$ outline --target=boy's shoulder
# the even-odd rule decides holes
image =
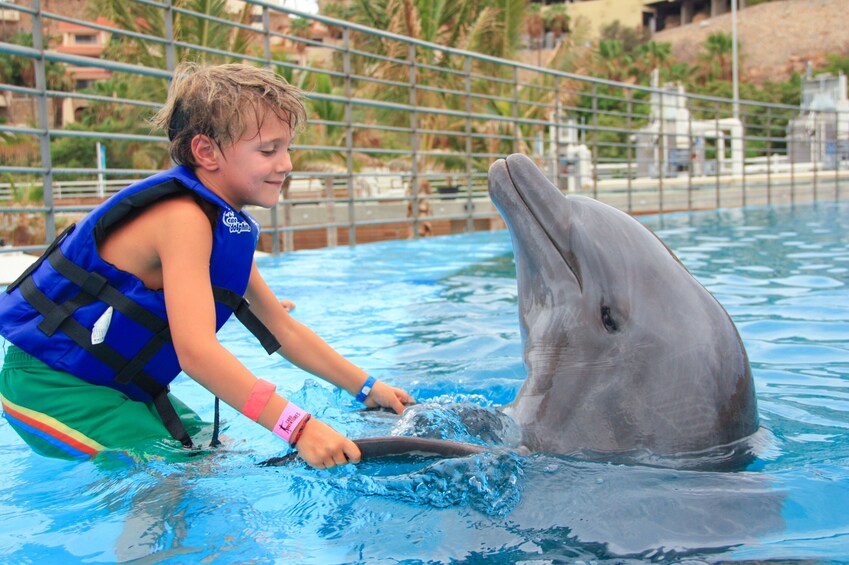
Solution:
[[[153,204],[143,213],[150,216],[153,220],[161,222],[172,222],[205,223],[213,228],[217,220],[218,206],[194,193],[187,193],[172,196]]]

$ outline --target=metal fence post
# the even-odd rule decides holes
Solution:
[[[791,204],[795,203],[795,150],[796,144],[794,139],[791,139],[790,142],[788,153],[790,156],[790,176],[791,174],[790,182],[791,180],[790,194]]]
[[[357,241],[355,200],[353,144],[353,109],[351,100],[353,95],[352,76],[350,30],[346,27],[343,31],[343,65],[345,101],[344,113],[345,129],[347,187],[348,201],[347,205],[349,226],[348,231],[348,241],[351,246],[355,245]]]
[[[472,200],[473,190],[473,164],[472,155],[473,147],[471,114],[472,112],[472,83],[471,78],[472,70],[471,59],[467,54],[464,61],[465,85],[465,130],[466,136],[465,140],[466,156],[466,203],[464,207],[466,215],[466,230],[470,233],[474,231],[474,204]]]
[[[819,128],[820,118],[819,111],[812,110],[814,113],[814,127],[815,153],[812,157],[813,173],[813,198],[815,202],[818,198],[818,165],[821,161],[821,140],[819,134],[820,126]]]
[[[593,189],[593,198],[598,198],[598,165],[599,161],[598,152],[598,84],[593,82],[592,97],[592,122],[593,126],[592,131],[593,135],[592,140],[591,160]]]
[[[513,131],[513,152],[516,153],[520,152],[521,148],[521,139],[522,135],[519,120],[520,113],[519,108],[519,72],[518,67],[514,66],[512,67],[513,73],[513,98],[512,103]]]
[[[267,6],[262,6],[263,54],[266,68],[274,70],[274,67],[271,62],[272,60],[270,40],[270,14]],[[278,200],[270,210],[270,216],[272,232],[271,233],[271,243],[272,255],[278,255],[280,252],[280,237],[279,210],[280,201]],[[281,195],[283,193],[281,188]]]
[[[664,182],[666,162],[666,154],[668,150],[668,141],[665,134],[664,97],[664,89],[657,90],[659,102],[658,107],[659,118],[658,139],[658,161],[657,165],[658,169],[658,204],[659,212],[663,214],[664,208]]]
[[[738,109],[738,120],[740,120],[741,129],[740,130],[741,139],[739,141],[741,145],[742,156],[741,171],[741,186],[742,206],[747,207],[747,179],[745,162],[746,164],[746,146],[745,123],[744,117],[746,112],[740,113]],[[733,155],[733,149],[732,151],[732,157]]]
[[[835,192],[834,197],[835,201],[839,199],[839,175],[841,151],[841,143],[839,139],[835,139],[834,148],[834,168],[835,172],[834,179],[835,184],[834,186]],[[835,112],[835,116],[836,124],[841,123],[841,117],[839,112]]]
[[[553,138],[552,145],[553,173],[552,177],[558,189],[562,191],[561,167],[560,162],[560,147],[561,131],[560,124],[562,109],[561,105],[560,82],[559,77],[554,77],[554,95],[555,99],[554,108],[554,115],[552,120]],[[568,179],[567,181],[567,191],[568,189]]]
[[[692,211],[693,207],[693,181],[695,161],[697,154],[694,150],[695,146],[693,136],[692,119],[693,121],[692,112],[688,112],[688,163],[687,200],[688,204],[687,209]],[[704,148],[704,144],[702,144],[702,148]]]
[[[412,211],[412,224],[411,229],[413,239],[417,239],[419,231],[418,227],[419,221],[419,182],[418,159],[419,142],[417,113],[415,109],[417,104],[417,79],[416,48],[415,44],[410,44],[408,51],[409,62],[410,66],[409,73],[409,83],[410,87],[409,98],[409,103],[411,108],[410,117],[410,132],[411,166],[410,189],[411,200],[409,200]]]
[[[766,114],[767,144],[766,148],[767,166],[766,170],[767,178],[767,205],[772,205],[772,189],[771,174],[772,162],[771,147],[772,137],[771,114],[771,109],[768,105]]]
[[[633,212],[633,199],[632,172],[633,150],[632,142],[633,118],[633,91],[629,89],[624,91],[627,101],[626,111],[627,115],[626,130],[626,186],[627,208],[628,213]]]
[[[720,111],[719,104],[717,101],[714,105],[714,111],[715,137],[716,141],[715,150],[715,207],[719,209],[721,200],[720,191],[720,182],[721,168],[720,161],[720,134],[719,119]],[[722,157],[724,160],[724,141],[723,144],[723,153]]]
[[[324,186],[323,193],[326,200],[325,206],[326,212],[326,223],[328,226],[326,229],[326,243],[328,247],[336,247],[338,244],[338,236],[336,224],[335,209],[334,182],[334,178],[329,176],[324,178]]]
[[[164,5],[164,28],[166,43],[165,47],[166,57],[166,66],[167,70],[173,72],[176,65],[175,40],[173,22],[173,11],[172,0],[165,0]]]
[[[47,94],[45,47],[43,19],[42,9],[40,0],[32,0],[31,6],[34,12],[32,23],[32,32],[33,48],[39,51],[39,56],[33,61],[36,89],[39,93],[36,110],[39,129],[39,139],[41,162],[44,169],[42,175],[44,204],[46,208],[45,223],[45,244],[51,243],[56,235],[53,172],[50,142],[51,138]]]

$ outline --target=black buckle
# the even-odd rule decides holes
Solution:
[[[107,279],[101,275],[95,272],[91,272],[81,286],[82,290],[91,296],[98,297],[103,289],[108,283]]]

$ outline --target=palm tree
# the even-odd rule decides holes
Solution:
[[[629,80],[633,72],[632,66],[634,62],[632,56],[625,51],[622,41],[615,39],[604,39],[599,42],[598,49],[598,62],[599,66],[598,71],[600,75],[611,80],[619,82],[625,82]]]
[[[182,43],[237,53],[247,53],[250,45],[249,32],[243,28],[188,14],[181,11],[172,10],[173,17],[172,26],[174,39]],[[111,20],[121,29],[166,39],[165,11],[158,5],[120,0],[94,0],[92,6],[94,12]],[[108,53],[110,59],[130,62],[154,68],[166,69],[166,51],[161,44],[136,37],[114,38]],[[234,18],[227,8],[227,0],[172,0],[173,7],[225,20]],[[235,59],[177,45],[175,49],[175,61],[219,62],[223,59]],[[241,24],[250,24],[250,5],[246,4],[236,18]]]
[[[490,0],[489,4],[482,9],[470,29],[468,35],[468,39],[464,48],[495,57],[507,59],[513,59],[519,43],[521,32],[525,26],[525,19],[527,15],[527,0]]]
[[[701,44],[704,50],[698,54],[698,64],[699,68],[697,75],[703,84],[713,80],[721,80],[730,81],[732,77],[732,65],[733,39],[731,35],[723,32],[714,32]]]
[[[655,69],[659,69],[662,74],[669,69],[671,54],[671,43],[650,41],[640,45],[637,49],[638,57],[636,63],[635,68],[640,74],[645,75],[649,74]]]
[[[530,8],[525,23],[525,28],[531,40],[530,48],[540,50],[543,46],[546,27],[546,23],[542,14],[542,10],[538,4],[533,4]]]
[[[517,46],[524,21],[526,0],[359,0],[353,6],[353,19],[359,23],[388,31],[397,35],[496,56],[512,56]],[[421,87],[416,92],[415,107],[421,109],[431,108],[465,110],[465,97],[451,93],[465,90],[463,74],[449,71],[463,71],[467,60],[442,50],[415,48],[416,84]],[[412,70],[409,63],[411,51],[407,42],[373,36],[355,35],[352,39],[359,48],[393,59],[376,63],[360,62],[359,73],[400,84],[396,86],[375,83],[361,87],[356,96],[393,102],[409,100],[408,86]],[[436,132],[462,131],[464,120],[421,110],[416,116],[417,150],[423,153],[450,147],[459,141]],[[410,126],[411,116],[404,112],[374,110],[374,121],[399,126]],[[419,155],[419,163],[422,170],[431,170],[443,166],[435,155]],[[506,86],[489,83],[472,86],[474,90],[497,94],[492,91]],[[490,64],[473,61],[474,71],[487,76]]]

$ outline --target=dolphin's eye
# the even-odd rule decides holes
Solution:
[[[601,319],[603,324],[605,328],[609,333],[613,333],[618,330],[618,326],[612,315],[608,306],[601,306]]]

